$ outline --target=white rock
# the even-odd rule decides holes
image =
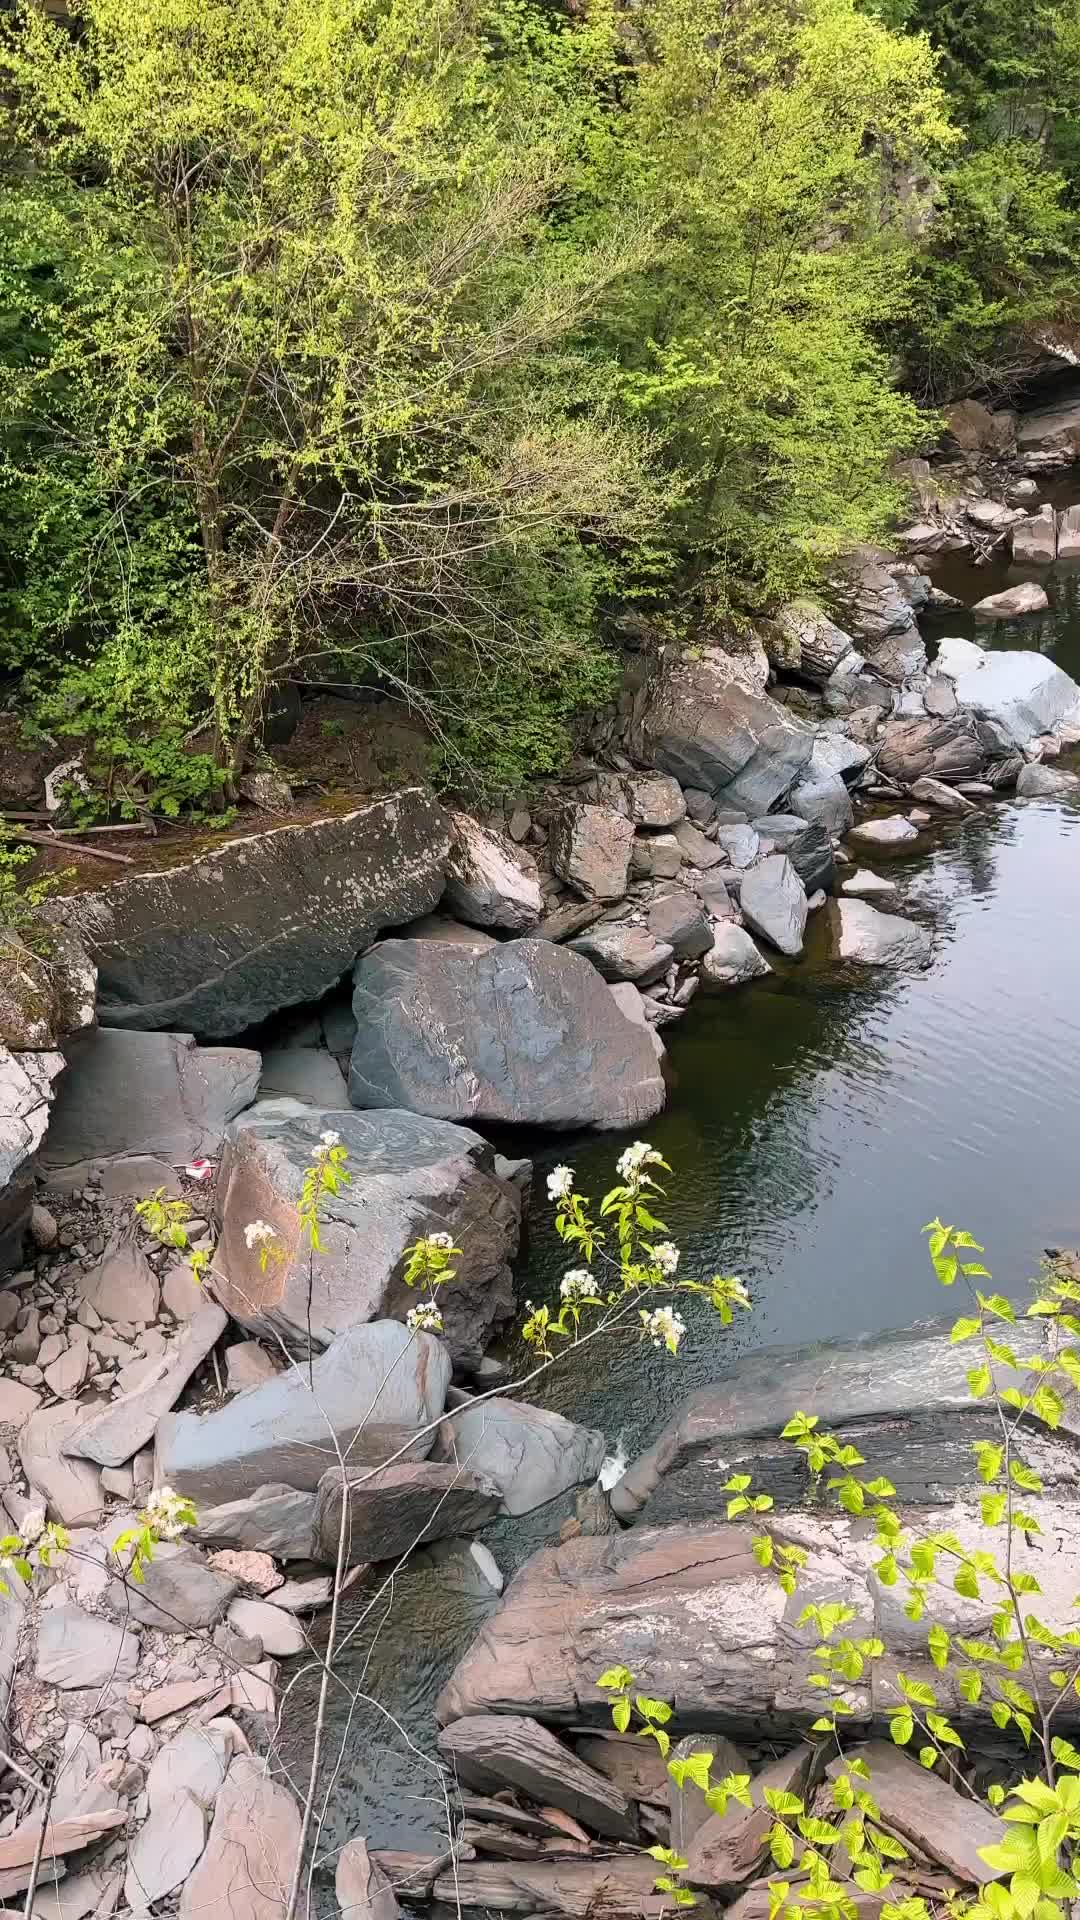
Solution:
[[[864,869],[857,869],[855,873],[847,877],[842,883],[841,893],[849,896],[866,898],[881,895],[894,894],[898,891],[897,883]]]
[[[511,840],[484,828],[465,813],[451,813],[452,840],[447,861],[446,904],[466,921],[482,927],[494,926],[513,931],[522,931],[536,925],[543,911],[542,895],[534,863]]]
[[[229,1623],[244,1636],[261,1640],[265,1653],[277,1657],[290,1657],[303,1651],[307,1645],[307,1638],[301,1626],[292,1613],[267,1601],[238,1597],[230,1604],[227,1615]]]
[[[713,946],[701,961],[702,976],[706,985],[730,987],[770,973],[772,969],[760,953],[749,933],[733,922],[722,922],[715,925]]]

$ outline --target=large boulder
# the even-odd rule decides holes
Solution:
[[[985,452],[1008,458],[1015,449],[1017,436],[1017,420],[1015,414],[1005,410],[993,412],[975,399],[965,399],[948,406],[944,415],[949,438],[962,451]]]
[[[793,673],[822,687],[853,648],[852,638],[835,624],[819,606],[808,600],[798,600],[783,606],[765,627],[765,644],[771,663],[779,669]]]
[[[1080,776],[1073,772],[1050,767],[1042,763],[1034,762],[1023,766],[1018,773],[1015,790],[1018,797],[1023,798],[1039,797],[1048,798],[1074,797],[1080,787]]]
[[[677,959],[691,960],[708,951],[712,941],[712,928],[697,896],[685,888],[670,886],[657,893],[649,903],[646,918],[650,933],[661,942],[668,943]]]
[[[926,928],[901,916],[881,912],[864,899],[847,897],[831,902],[828,909],[828,923],[831,942],[836,958],[868,965],[879,965],[919,971],[929,965],[932,952],[931,936]]]
[[[900,786],[907,787],[926,775],[947,783],[978,778],[987,757],[968,714],[957,714],[949,718],[928,717],[895,720],[886,724],[877,760],[880,771]]]
[[[836,568],[834,587],[845,623],[868,656],[876,661],[887,643],[898,639],[913,647],[918,643],[918,632],[911,602],[887,565],[894,557],[874,547],[859,547],[846,555]]]
[[[637,1813],[619,1786],[569,1751],[545,1728],[525,1716],[479,1715],[457,1720],[438,1736],[439,1751],[461,1783],[481,1793],[494,1793],[509,1785],[541,1804],[555,1806],[608,1838],[630,1840],[637,1838]]]
[[[59,1087],[43,1159],[53,1171],[135,1154],[150,1154],[180,1166],[201,1155],[217,1156],[228,1122],[255,1099],[261,1068],[260,1053],[245,1047],[200,1047],[190,1033],[143,1033],[94,1028],[67,1044],[69,1071]]]
[[[954,663],[961,669],[953,673],[957,702],[1002,729],[1007,740],[1021,749],[1036,736],[1073,720],[1080,711],[1080,686],[1047,656],[1032,651],[994,651],[960,655],[956,650],[959,643],[950,642],[950,671]]]
[[[1051,565],[1057,556],[1057,517],[1054,507],[1044,504],[1031,516],[1018,521],[1012,526],[1011,539],[1012,554],[1015,561],[1022,564]]]
[[[474,1531],[491,1518],[499,1508],[499,1489],[476,1467],[468,1469],[430,1460],[400,1462],[356,1476],[350,1468],[347,1491],[348,1512],[344,1517],[343,1563],[348,1566],[397,1558],[426,1542]],[[333,1467],[323,1475],[317,1491],[312,1551],[314,1558],[335,1567],[342,1541],[343,1503],[341,1469]]]
[[[268,1101],[249,1109],[229,1130],[217,1183],[217,1205],[221,1229],[216,1276],[216,1294],[232,1317],[256,1330],[283,1337],[291,1348],[321,1347],[349,1327],[374,1320],[403,1319],[416,1297],[403,1281],[407,1249],[426,1233],[449,1232],[462,1251],[457,1280],[444,1291],[446,1340],[456,1360],[477,1360],[514,1307],[510,1263],[517,1251],[521,1217],[521,1188],[496,1174],[494,1150],[473,1131],[410,1111],[320,1111],[293,1101]],[[313,1282],[299,1216],[304,1178],[325,1130],[336,1133],[347,1152],[348,1184],[324,1198]],[[264,1241],[248,1246],[246,1228],[255,1220],[273,1228],[275,1251],[263,1264]]]
[[[814,733],[763,692],[749,689],[733,677],[728,656],[708,651],[702,659],[665,659],[636,699],[629,744],[635,757],[672,775],[681,785],[722,797],[722,804],[756,815],[774,806],[793,785],[810,758]]]
[[[923,1507],[949,1503],[972,1484],[972,1441],[992,1434],[998,1419],[992,1403],[973,1402],[968,1386],[971,1348],[950,1343],[951,1319],[939,1319],[884,1333],[863,1333],[841,1340],[767,1349],[746,1355],[719,1373],[714,1383],[689,1395],[608,1495],[617,1517],[656,1526],[713,1521],[723,1516],[726,1499],[723,1483],[734,1472],[749,1471],[783,1511],[799,1505],[807,1493],[805,1459],[779,1436],[794,1410],[815,1413],[823,1431],[836,1432],[868,1456],[865,1477],[884,1471],[897,1487],[899,1500]],[[1080,1455],[1077,1437],[1060,1429],[1054,1468],[1040,1431],[1040,1471],[1045,1460],[1054,1488],[1063,1490]],[[1010,1332],[1010,1343],[1021,1360],[1042,1355],[1045,1339],[1039,1322],[1021,1320]]]
[[[289,1369],[206,1416],[190,1412],[167,1415],[158,1425],[156,1440],[158,1478],[202,1506],[234,1502],[273,1482],[312,1492],[339,1449],[349,1449],[350,1467],[381,1466],[410,1441],[413,1458],[427,1455],[435,1438],[433,1424],[441,1414],[452,1367],[448,1352],[433,1335],[409,1332],[396,1320],[351,1327],[309,1365]]]
[[[1080,457],[1080,401],[1073,400],[1057,405],[1051,405],[1020,416],[1016,437],[1017,451],[1021,456],[1042,455],[1055,457],[1063,464]]]
[[[519,932],[537,925],[543,910],[543,901],[534,863],[508,838],[484,828],[465,813],[450,814],[452,835],[446,870],[446,904],[466,922],[481,927],[495,927]]]
[[[790,794],[787,804],[792,814],[821,829],[830,837],[840,837],[849,829],[854,818],[853,804],[845,782],[839,774],[831,772],[798,782]]]
[[[283,1920],[301,1843],[301,1810],[291,1789],[271,1776],[267,1762],[247,1751],[235,1754],[216,1802],[206,1850],[183,1884],[179,1905],[181,1920]]]
[[[633,1127],[652,1117],[664,1105],[664,1084],[649,1038],[625,1020],[596,970],[581,956],[545,940],[524,938],[476,955],[448,945],[421,940],[386,940],[359,961],[355,975],[354,1006],[358,1027],[350,1074],[350,1098],[358,1107],[402,1107],[442,1118],[563,1127]]]
[[[100,890],[70,896],[55,911],[78,934],[99,969],[99,1016],[107,1025],[139,1029],[183,1029],[205,1039],[232,1035],[286,1006],[316,999],[330,989],[383,927],[402,924],[432,909],[441,896],[450,836],[446,816],[424,789],[409,788],[341,815],[232,838],[192,861],[155,872],[139,872]]]
[[[778,851],[786,854],[808,894],[821,889],[830,890],[835,877],[835,859],[829,831],[816,822],[792,813],[762,816],[753,824],[761,837],[770,839]]]
[[[439,1455],[472,1472],[481,1474],[499,1489],[503,1512],[519,1515],[543,1505],[571,1487],[597,1478],[607,1447],[602,1433],[582,1427],[549,1410],[499,1397],[471,1403],[449,1414],[442,1424],[436,1446]]]
[[[792,863],[785,854],[777,853],[763,858],[744,875],[740,892],[740,907],[747,925],[781,952],[792,957],[801,953],[808,911],[806,890]]]
[[[454,1672],[438,1700],[437,1717],[450,1725],[471,1716],[524,1715],[555,1725],[609,1724],[611,1699],[596,1684],[608,1666],[626,1665],[641,1692],[673,1703],[669,1734],[720,1732],[770,1741],[806,1733],[821,1712],[821,1693],[813,1684],[821,1632],[805,1611],[809,1603],[842,1600],[856,1610],[848,1630],[854,1638],[880,1636],[888,1655],[845,1688],[847,1737],[883,1718],[895,1701],[896,1658],[911,1681],[933,1684],[940,1707],[955,1723],[989,1730],[989,1698],[975,1706],[961,1696],[956,1665],[939,1674],[892,1588],[879,1584],[872,1569],[881,1556],[870,1528],[842,1513],[815,1508],[787,1513],[772,1531],[807,1554],[795,1594],[785,1595],[774,1573],[754,1558],[752,1526],[722,1523],[633,1528],[615,1535],[579,1537],[535,1554],[508,1585],[504,1598]],[[1043,1527],[1061,1546],[1049,1557],[1036,1539],[1017,1548],[1020,1572],[1035,1574],[1040,1584],[1040,1617],[1056,1631],[1067,1630],[1080,1573],[1071,1494],[1041,1503]],[[975,1498],[970,1507],[906,1509],[903,1517],[916,1529],[952,1531],[972,1551],[997,1553],[1001,1536],[983,1522]],[[953,1632],[985,1635],[989,1606],[950,1595],[945,1619]],[[1037,1652],[1035,1688],[1044,1702],[1059,1698],[1048,1678],[1056,1656]],[[892,1477],[887,1446],[875,1455]],[[1076,1722],[1076,1700],[1063,1710]]]
[[[54,1085],[66,1065],[63,1054],[55,1051],[13,1053],[0,1041],[0,1270],[17,1262],[33,1199],[33,1159],[46,1133]]]
[[[626,894],[634,833],[632,823],[623,813],[608,807],[573,803],[561,807],[552,825],[549,848],[553,872],[587,900],[616,901]]]
[[[96,968],[73,936],[53,927],[45,951],[35,952],[11,930],[0,926],[0,1043],[13,1051],[54,1049],[63,1038],[92,1024],[95,1016]]]

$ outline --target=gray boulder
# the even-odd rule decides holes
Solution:
[[[1075,797],[1080,786],[1080,778],[1074,773],[1066,770],[1054,768],[1038,762],[1033,762],[1022,767],[1017,777],[1015,790],[1019,798],[1039,797],[1058,798],[1069,796]]]
[[[625,923],[601,922],[568,943],[570,950],[581,954],[595,966],[607,981],[653,982],[662,975],[673,956],[673,946],[657,937],[647,928]]]
[[[787,855],[778,853],[761,860],[744,875],[739,898],[741,911],[750,928],[767,940],[782,953],[792,956],[801,954],[808,910],[806,889]]]
[[[330,988],[383,927],[401,924],[433,908],[442,894],[449,835],[446,817],[427,792],[414,786],[345,814],[231,838],[190,862],[154,873],[139,872],[99,890],[69,896],[55,913],[78,934],[99,971],[99,1015],[108,1026],[142,1029],[184,1029],[206,1039],[233,1034],[286,1006],[316,999]]]
[[[163,1542],[155,1547],[153,1558],[143,1570],[142,1581],[118,1577],[111,1580],[106,1598],[114,1614],[163,1631],[185,1633],[194,1628],[209,1627],[222,1617],[240,1582],[209,1563],[205,1555],[189,1541]]]
[[[737,869],[745,869],[752,865],[760,854],[760,836],[754,827],[748,824],[733,824],[717,827],[715,836],[716,842],[730,864]]]
[[[66,1064],[63,1053],[51,1051],[14,1054],[0,1041],[0,1269],[17,1264],[33,1201],[33,1159],[46,1133],[54,1087]]]
[[[140,1648],[138,1637],[111,1621],[90,1613],[72,1602],[43,1610],[38,1624],[35,1669],[38,1680],[63,1689],[94,1687],[133,1679],[138,1664]]]
[[[680,784],[723,798],[722,802],[754,815],[768,811],[791,788],[810,758],[814,734],[778,703],[734,677],[728,656],[711,652],[699,660],[665,659],[636,700],[630,735],[633,756],[669,772]]]
[[[499,1489],[502,1512],[518,1515],[542,1506],[569,1488],[597,1477],[607,1449],[603,1433],[576,1425],[556,1413],[527,1403],[497,1397],[466,1405],[447,1416],[440,1429],[436,1450],[440,1458],[452,1460],[457,1467],[480,1475]]]
[[[677,877],[683,864],[683,851],[674,833],[661,832],[650,834],[636,834],[633,844],[631,858],[631,874],[636,878],[649,878],[660,879]]]
[[[387,940],[357,963],[354,1002],[358,1028],[350,1075],[350,1096],[356,1106],[397,1107],[450,1119],[568,1127],[633,1127],[653,1116],[664,1105],[665,1088],[649,1041],[623,1018],[595,969],[581,956],[544,940],[523,938],[478,956],[426,941]]]
[[[823,775],[797,783],[789,796],[788,805],[792,814],[820,828],[830,837],[838,837],[847,832],[854,818],[852,802],[844,781],[838,773],[828,773]]]
[[[845,776],[859,771],[873,758],[869,747],[832,723],[828,723],[828,730],[823,729],[816,736],[808,770],[808,778],[822,779],[829,775]],[[850,717],[844,724],[845,728],[852,724]]]
[[[657,1003],[648,1001],[636,985],[629,981],[611,982],[608,989],[623,1017],[647,1033],[658,1060],[663,1059],[666,1049],[655,1026],[649,1022],[647,1008]]]
[[[477,926],[522,931],[537,925],[543,910],[543,901],[534,863],[507,838],[483,827],[466,814],[458,812],[450,814],[451,840],[446,869],[446,904],[465,921]]]
[[[1016,439],[1018,452],[1026,457],[1037,454],[1052,457],[1064,464],[1080,455],[1080,402],[1068,400],[1062,405],[1049,405],[1022,415],[1018,423]],[[1070,354],[1070,370],[1074,363]]]
[[[786,854],[809,895],[819,889],[830,890],[835,878],[835,859],[829,830],[819,823],[792,813],[763,816],[754,823],[759,834],[770,839],[778,851]]]
[[[325,1110],[348,1106],[346,1078],[338,1061],[330,1052],[316,1046],[283,1046],[264,1051],[257,1096],[260,1100],[280,1098],[296,1099]]]
[[[712,931],[710,923],[697,896],[685,888],[671,887],[659,893],[650,901],[647,911],[647,923],[650,933],[657,939],[669,944],[676,958],[683,960],[695,959],[708,951],[712,943]]]
[[[297,1489],[281,1483],[267,1483],[238,1499],[198,1508],[198,1523],[192,1536],[204,1545],[266,1552],[284,1560],[308,1560],[311,1556],[316,1494],[313,1489]]]
[[[158,1479],[190,1497],[200,1507],[235,1502],[273,1482],[313,1492],[338,1448],[349,1448],[350,1464],[359,1467],[382,1465],[410,1440],[412,1458],[428,1454],[435,1433],[420,1433],[441,1415],[451,1370],[449,1353],[433,1335],[410,1332],[393,1320],[351,1327],[309,1366],[292,1368],[206,1416],[188,1412],[164,1416],[156,1435]]]
[[[690,820],[686,819],[678,823],[673,836],[680,849],[682,863],[706,872],[714,866],[726,863],[727,856],[723,847],[709,837]]]
[[[678,782],[669,775],[658,772],[641,772],[622,776],[621,784],[629,817],[636,826],[654,829],[671,828],[687,814],[687,803]]]
[[[416,1298],[403,1280],[407,1249],[426,1233],[449,1232],[464,1254],[444,1305],[447,1343],[455,1359],[477,1358],[514,1307],[510,1263],[517,1251],[521,1217],[520,1188],[496,1173],[494,1151],[477,1133],[411,1111],[321,1111],[290,1101],[259,1102],[230,1127],[216,1184],[220,1238],[215,1291],[229,1315],[251,1329],[283,1337],[292,1348],[321,1347],[349,1327],[374,1320],[403,1319]],[[351,1180],[322,1204],[322,1246],[312,1283],[298,1212],[304,1178],[324,1130],[338,1134]],[[248,1247],[245,1229],[254,1220],[270,1224],[279,1251],[260,1264],[261,1244]],[[472,954],[441,946],[434,949],[471,969]]]
[[[728,920],[715,925],[712,947],[702,960],[701,973],[704,984],[724,988],[742,984],[755,978],[770,974],[772,970],[745,929]]]
[[[958,703],[1000,728],[1007,742],[1023,749],[1036,735],[1050,731],[1075,717],[1080,707],[1080,686],[1047,656],[1031,651],[997,651],[960,654],[957,643],[951,641],[947,668],[952,672]]]
[[[259,1053],[247,1047],[199,1047],[190,1033],[141,1033],[95,1028],[67,1044],[69,1070],[59,1089],[44,1155],[45,1165],[54,1170],[131,1154],[148,1154],[182,1165],[199,1155],[217,1155],[227,1123],[256,1097],[261,1065]]]
[[[549,850],[553,872],[585,898],[615,902],[624,896],[627,889],[630,859],[634,838],[633,826],[623,814],[607,807],[569,804],[561,809],[552,823]]]
[[[881,912],[863,899],[846,897],[833,902],[828,909],[828,922],[831,942],[837,959],[908,969],[923,969],[929,964],[932,952],[931,936],[925,928],[900,916]]]
[[[394,1559],[429,1541],[474,1531],[492,1517],[499,1508],[499,1490],[481,1471],[430,1460],[401,1462],[354,1477],[351,1467],[347,1493],[348,1514],[345,1519],[344,1564],[350,1565]],[[342,1474],[336,1466],[324,1473],[317,1490],[312,1557],[334,1567],[337,1563],[342,1521]]]
[[[854,646],[851,637],[832,622],[821,608],[810,600],[798,600],[782,607],[771,622],[766,623],[765,644],[772,663],[779,669],[794,673],[815,684],[823,686]]]
[[[987,756],[968,715],[958,714],[949,718],[926,717],[892,721],[886,724],[877,760],[880,771],[901,786],[908,787],[921,777],[931,777],[946,783],[978,778]]]
[[[1033,582],[1025,582],[986,597],[975,603],[973,611],[978,615],[990,618],[1015,618],[1040,612],[1048,609],[1049,601],[1045,588]]]
[[[1011,530],[1011,547],[1014,560],[1021,564],[1051,565],[1057,556],[1057,514],[1051,505],[1043,505],[1033,514],[1016,522]]]

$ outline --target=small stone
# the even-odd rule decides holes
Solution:
[[[231,1392],[242,1392],[272,1378],[278,1371],[269,1355],[256,1341],[250,1340],[236,1343],[225,1350],[226,1374],[226,1387]]]
[[[127,1751],[132,1759],[144,1763],[151,1760],[156,1750],[156,1740],[150,1728],[144,1724],[135,1726],[127,1741]]]
[[[36,1247],[42,1251],[49,1251],[57,1245],[58,1237],[58,1224],[53,1214],[41,1204],[36,1203],[32,1206],[30,1220],[30,1233]]]
[[[848,837],[860,843],[871,845],[890,846],[909,843],[918,838],[918,828],[901,815],[895,814],[881,818],[869,819],[850,829]]]
[[[102,1470],[101,1478],[104,1489],[124,1500],[131,1500],[134,1489],[134,1475],[130,1465],[114,1468],[106,1468]]]
[[[265,1652],[277,1657],[289,1657],[303,1651],[308,1644],[306,1635],[292,1614],[265,1601],[236,1598],[229,1607],[227,1616],[229,1624],[244,1636],[261,1639]]]
[[[262,1595],[270,1594],[283,1585],[285,1579],[269,1554],[255,1550],[238,1550],[225,1548],[209,1554],[209,1563]]]
[[[258,1665],[263,1659],[264,1650],[262,1642],[257,1636],[244,1635],[226,1622],[222,1622],[214,1630],[213,1641],[229,1665],[250,1667]]]
[[[27,1363],[35,1361],[41,1341],[38,1310],[31,1308],[21,1310],[25,1316],[23,1323],[12,1339],[10,1349],[12,1357],[17,1361]]]
[[[17,1382],[0,1378],[0,1426],[21,1428],[40,1403],[40,1394],[32,1389],[35,1383]]]
[[[15,1293],[3,1290],[0,1294],[0,1333],[5,1333],[13,1326],[20,1311],[20,1305],[18,1297]]]
[[[39,1387],[43,1384],[44,1378],[43,1370],[35,1364],[25,1364],[14,1368],[13,1372],[16,1380],[26,1387]]]
[[[45,1382],[52,1392],[64,1399],[75,1397],[86,1376],[89,1356],[88,1348],[84,1343],[73,1344],[51,1365],[44,1369]]]

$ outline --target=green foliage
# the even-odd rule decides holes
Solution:
[[[0,831],[0,932],[15,933],[38,952],[47,950],[49,943],[48,929],[40,918],[40,908],[63,885],[71,870],[43,874],[29,880],[26,871],[33,861],[33,849],[19,828],[4,826]]]

